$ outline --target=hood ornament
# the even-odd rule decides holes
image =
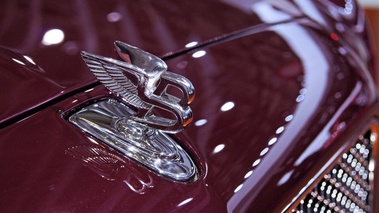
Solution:
[[[178,133],[192,122],[192,112],[189,106],[194,98],[194,87],[188,79],[180,75],[167,71],[167,66],[163,60],[142,50],[122,42],[117,41],[115,44],[118,60],[84,52],[80,54],[90,70],[106,88],[114,94],[114,98],[101,101],[83,108],[78,112],[69,117],[69,121],[81,129],[125,155],[167,178],[181,182],[193,181],[196,175],[196,167],[187,153],[170,137],[165,133]]]
[[[138,113],[128,118],[132,120],[167,133],[178,133],[192,121],[192,112],[189,105],[194,99],[194,88],[191,82],[183,76],[167,71],[167,66],[165,62],[159,58],[142,50],[122,42],[116,41],[115,44],[117,54],[120,60],[100,56],[85,52],[82,52],[82,57],[91,71],[108,89],[119,97],[123,102],[136,108]],[[172,95],[167,92],[171,86],[180,90],[183,96],[182,98]],[[154,114],[154,109],[160,109],[171,114],[171,118],[160,116]]]

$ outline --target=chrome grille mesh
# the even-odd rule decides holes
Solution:
[[[371,173],[369,168],[371,155],[373,147],[373,138],[370,130],[364,134],[359,136],[357,140],[349,150],[345,152],[335,165],[323,178],[318,184],[305,198],[301,200],[299,205],[292,212],[369,212],[370,208],[369,197],[372,186],[370,184],[370,177]]]

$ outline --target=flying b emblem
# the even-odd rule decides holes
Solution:
[[[167,66],[163,60],[153,55],[142,50],[122,42],[117,41],[115,44],[116,50],[119,60],[96,55],[85,52],[82,52],[82,56],[87,65],[92,72],[108,89],[119,97],[125,103],[138,109],[136,114],[130,117],[130,119],[153,128],[159,129],[164,132],[175,133],[180,131],[192,121],[192,112],[189,105],[194,99],[194,88],[190,81],[183,76],[167,71]],[[174,116],[164,117],[154,114],[154,108],[159,108],[172,114]],[[183,94],[180,98],[167,92],[170,87],[174,87],[180,90]]]
[[[154,171],[158,174],[175,181],[182,182],[195,181],[197,170],[191,158],[181,146],[171,137],[166,133],[177,133],[183,130],[192,120],[192,112],[189,106],[194,98],[194,87],[188,79],[180,75],[167,71],[167,65],[158,57],[130,45],[120,42],[115,42],[116,52],[119,60],[82,52],[82,57],[91,71],[106,88],[113,93],[113,97],[103,100],[99,100],[82,108],[68,118],[69,122],[126,156]]]

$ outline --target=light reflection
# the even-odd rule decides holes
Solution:
[[[216,146],[213,151],[213,154],[215,154],[221,151],[225,148],[225,145],[224,144],[220,144]]]
[[[261,151],[260,156],[264,156],[269,150],[269,148],[267,147]]]
[[[87,137],[91,142],[95,144],[99,144],[96,140],[91,137]]]
[[[17,59],[13,58],[12,59],[13,61],[19,64],[24,65],[26,64]]]
[[[285,119],[286,122],[290,122],[292,120],[294,116],[292,115],[288,115]]]
[[[24,55],[24,58],[30,62],[31,64],[36,65],[36,63],[32,60],[33,59],[28,56]]]
[[[368,168],[369,171],[372,172],[373,172],[375,168],[375,164],[374,161],[371,160],[369,163]]]
[[[247,179],[248,178],[253,174],[253,170],[251,170],[245,174],[244,179]]]
[[[51,29],[46,32],[43,37],[42,44],[47,46],[61,43],[64,39],[64,34],[62,30],[58,29]]]
[[[182,202],[177,205],[177,207],[183,206],[184,205],[192,201],[193,199],[194,198],[189,198],[182,201]]]
[[[284,126],[279,127],[276,131],[276,134],[281,134],[284,130],[285,129]]]
[[[162,164],[162,160],[161,159],[157,159],[154,161],[154,165],[157,167],[160,167]],[[133,150],[137,150],[133,147],[134,148],[129,150],[133,152],[135,151]]]
[[[305,80],[301,82],[301,86],[304,87],[308,86],[307,85],[307,80],[306,82]]]
[[[371,134],[370,136],[370,140],[373,142],[377,141],[376,140],[376,134]]]
[[[207,120],[205,119],[201,119],[199,120],[194,123],[196,127],[197,126],[202,126],[206,124],[207,122]]]
[[[107,15],[107,20],[110,22],[116,22],[122,19],[122,15],[118,12],[112,12]]]
[[[279,186],[284,184],[287,183],[291,176],[294,171],[292,170],[283,175],[283,177],[279,180],[278,185]]]
[[[305,97],[303,96],[305,95],[300,95],[296,98],[296,102],[300,103],[301,102],[303,101]]]
[[[257,159],[252,165],[254,167],[258,165],[261,161],[261,159]]]
[[[186,48],[188,48],[196,46],[198,43],[197,41],[193,41],[185,45]]]
[[[307,89],[306,88],[302,88],[299,92],[301,95],[305,95],[307,93]]]
[[[274,144],[277,142],[277,138],[275,137],[271,139],[268,143],[269,147],[270,146]]]
[[[234,191],[234,193],[237,193],[243,186],[243,184],[240,184],[239,187],[238,185]]]
[[[94,88],[92,88],[85,91],[85,93],[86,93],[90,92],[94,90]]]
[[[343,47],[339,47],[338,50],[341,55],[346,55],[347,54],[347,50]]]
[[[337,99],[341,98],[342,94],[340,92],[336,92],[335,95],[335,99]]]
[[[188,62],[186,61],[182,61],[180,62],[176,65],[177,67],[177,68],[181,69],[185,69],[188,64]]]
[[[192,54],[192,57],[195,58],[199,58],[204,56],[205,54],[206,56],[206,51],[202,50],[201,50],[199,51],[198,51]]]
[[[346,14],[351,14],[353,10],[354,7],[351,0],[346,0],[344,11]]]
[[[301,130],[297,125],[309,117],[308,115],[312,116],[312,111],[316,110],[319,104],[324,100],[327,81],[329,69],[328,61],[317,43],[309,37],[309,33],[301,27],[293,25],[289,26],[276,25],[271,29],[276,33],[290,46],[292,51],[297,55],[302,62],[304,73],[304,81],[301,82],[302,86],[308,88],[307,96],[313,98],[309,105],[307,100],[296,108],[296,115],[299,114],[305,117],[303,119],[298,117],[292,120],[300,119],[298,123],[295,124],[286,125],[286,132],[292,133],[286,135],[281,142],[281,146],[270,147],[271,160],[266,162],[265,167],[259,167],[263,172],[254,171],[258,174],[263,174],[259,177],[257,176],[254,182],[261,182],[265,178],[264,174],[279,160],[281,155],[285,155],[287,150],[282,148],[283,146],[288,145]],[[248,196],[253,199],[259,196],[258,190],[256,194],[254,191],[256,185],[252,184],[248,186],[246,185],[247,189],[239,192],[238,196],[232,196],[227,203],[227,208],[230,212],[236,209],[241,209],[240,198]],[[321,23],[324,23],[324,17],[314,6],[310,7],[309,4],[315,4],[311,1],[299,1],[301,0],[295,2],[299,4],[299,8],[304,9],[305,14],[309,15],[309,14]],[[254,10],[256,15],[265,23],[275,21],[276,16],[271,15],[277,13],[276,9],[267,7],[269,11]],[[269,139],[269,145],[275,144],[278,140],[278,138]],[[308,72],[315,67],[318,67],[318,72]],[[300,35],[294,39],[294,33]],[[307,49],[303,49],[305,44],[307,44]],[[310,52],[308,48],[313,49]],[[296,200],[299,200],[297,196]]]
[[[136,152],[137,151],[135,147],[130,146],[130,147],[127,148],[129,152]],[[156,164],[154,165],[160,165],[161,163],[159,160],[161,159],[157,159],[154,163]]]
[[[223,112],[231,110],[235,105],[233,102],[229,102],[225,103],[221,108],[221,111],[225,111]]]
[[[337,30],[341,32],[341,31],[345,31],[345,27],[344,24],[338,23],[336,23],[335,26]]]

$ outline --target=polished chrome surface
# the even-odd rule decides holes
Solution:
[[[166,71],[168,66],[159,58],[142,50],[122,42],[116,41],[115,45],[118,56],[121,60],[117,60],[84,52],[82,52],[82,56],[87,65],[92,72],[109,90],[115,94],[125,103],[137,108],[137,112],[127,118],[133,121],[150,127],[158,129],[164,132],[175,133],[179,132],[192,121],[192,111],[189,105],[194,100],[194,88],[191,82],[183,76]],[[179,90],[181,94],[177,95],[172,94],[172,91]],[[168,115],[162,116],[162,113]]]
[[[158,130],[143,125],[128,118],[134,116],[135,112],[127,106],[113,99],[108,99],[85,107],[78,112],[69,117],[69,121],[84,131],[90,134],[101,141],[125,155],[151,169],[161,175],[169,179],[180,182],[184,182],[193,181],[196,175],[196,168],[193,162],[187,153],[171,138],[166,134]]]
[[[373,189],[370,179],[372,179],[373,173],[373,163],[370,159],[373,151],[373,145],[376,139],[369,129],[366,133],[359,136],[355,144],[347,151],[343,154],[336,164],[323,178],[317,185],[300,203],[292,212],[370,212],[372,203],[370,203],[370,194]]]

